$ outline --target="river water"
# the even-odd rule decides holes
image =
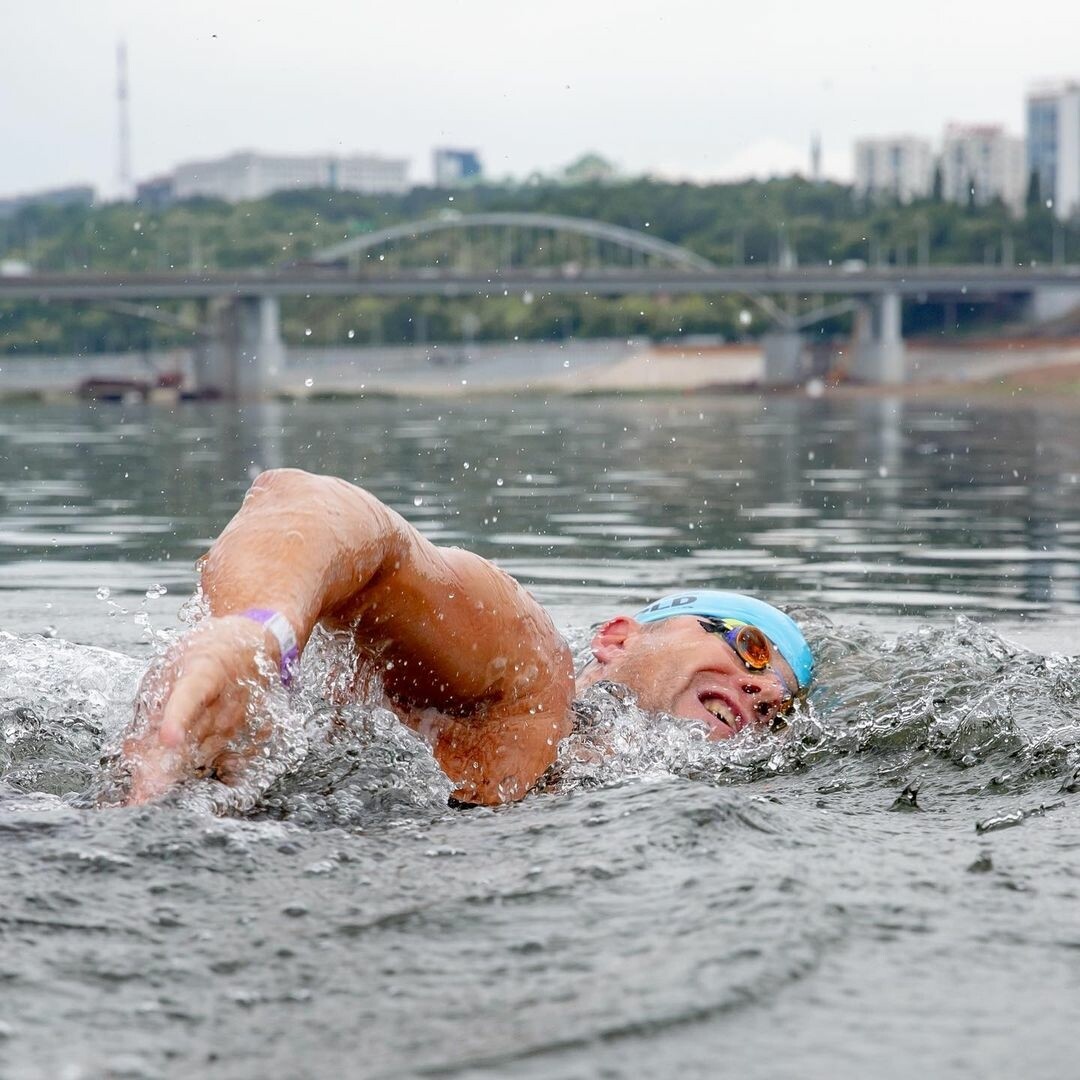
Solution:
[[[0,428],[0,1077],[174,1077],[999,1077],[1071,1075],[1080,993],[1080,417],[1068,408],[971,408],[899,402],[701,397],[690,399],[496,400],[457,405],[381,401],[260,407],[2,406]],[[683,584],[758,591],[798,612],[819,657],[819,684],[788,732],[707,744],[695,728],[644,715],[599,690],[542,791],[500,810],[447,808],[448,785],[424,749],[386,715],[366,705],[331,708],[313,689],[335,643],[309,648],[303,689],[278,709],[281,754],[236,791],[201,781],[146,809],[111,809],[109,753],[128,718],[140,670],[173,633],[195,580],[192,562],[224,524],[258,469],[289,463],[364,484],[439,542],[474,547],[527,582],[580,651],[590,623]]]

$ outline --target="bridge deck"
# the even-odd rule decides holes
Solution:
[[[1080,267],[1011,268],[980,266],[885,268],[847,271],[839,267],[805,267],[789,270],[764,267],[736,267],[714,271],[646,269],[525,268],[485,274],[466,274],[437,269],[396,272],[351,273],[345,269],[298,266],[277,270],[236,272],[119,274],[35,274],[0,277],[0,300],[77,301],[156,300],[226,297],[279,297],[305,295],[439,296],[496,296],[508,292],[610,295],[653,293],[743,293],[805,295],[873,296],[884,294],[986,297],[1030,293],[1039,289],[1080,289]]]

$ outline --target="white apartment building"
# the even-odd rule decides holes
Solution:
[[[1080,211],[1080,83],[1070,82],[1040,86],[1029,92],[1027,100],[1027,168],[1039,176],[1041,198],[1052,201],[1057,217],[1065,219]]]
[[[999,125],[973,125],[951,124],[945,130],[941,163],[942,175],[942,196],[948,201],[965,204],[973,199],[976,205],[985,205],[999,198],[1016,214],[1022,210],[1027,187],[1026,155],[1023,139],[1007,134]]]
[[[311,156],[271,155],[245,151],[214,160],[187,163],[177,166],[172,175],[173,198],[180,199],[202,196],[218,198],[230,202],[257,199],[278,191],[316,187],[373,194],[398,193],[408,190],[407,161],[403,159],[387,159],[369,155],[342,156],[322,155]]]
[[[915,136],[862,138],[855,142],[855,194],[864,197],[894,197],[904,204],[929,195],[933,184],[934,160],[929,141]]]

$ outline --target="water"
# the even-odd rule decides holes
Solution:
[[[124,1076],[772,1077],[1068,1075],[1073,1061],[1080,943],[1080,423],[1070,409],[940,409],[908,402],[706,398],[650,401],[495,401],[467,406],[380,402],[232,410],[4,406],[0,429],[0,1075],[11,1078]],[[285,463],[359,480],[440,542],[472,546],[528,582],[580,650],[592,621],[679,585],[704,583],[762,592],[800,610],[820,659],[819,686],[788,732],[707,744],[694,728],[642,716],[620,696],[596,690],[543,791],[500,810],[448,810],[448,786],[428,754],[386,714],[361,703],[332,709],[312,689],[335,644],[324,640],[305,656],[307,690],[278,703],[282,753],[237,791],[202,782],[141,810],[109,809],[109,752],[127,720],[139,672],[172,632],[194,584],[193,561],[225,523],[256,470]]]

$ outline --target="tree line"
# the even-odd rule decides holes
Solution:
[[[346,237],[452,210],[464,214],[494,211],[549,213],[600,220],[667,240],[722,265],[771,264],[790,259],[804,265],[858,261],[870,265],[1049,263],[1080,258],[1080,221],[1059,222],[1033,185],[1023,214],[1014,217],[1002,203],[958,205],[942,201],[939,186],[928,198],[909,204],[860,201],[846,185],[793,178],[705,186],[640,178],[615,184],[479,186],[453,191],[421,187],[396,197],[300,189],[237,205],[201,198],[158,208],[119,202],[92,208],[28,206],[0,223],[0,261],[44,271],[189,271],[264,268],[305,259]],[[746,336],[767,328],[740,297],[548,297],[478,300],[337,298],[287,301],[283,306],[283,328],[287,341],[328,344],[645,335],[661,339],[693,335]],[[191,344],[189,333],[90,305],[0,304],[0,352],[62,353],[157,348]],[[915,330],[934,327],[941,312],[911,307],[905,318]],[[1002,317],[1003,311],[961,311],[961,326]],[[183,317],[183,304],[168,307]]]

